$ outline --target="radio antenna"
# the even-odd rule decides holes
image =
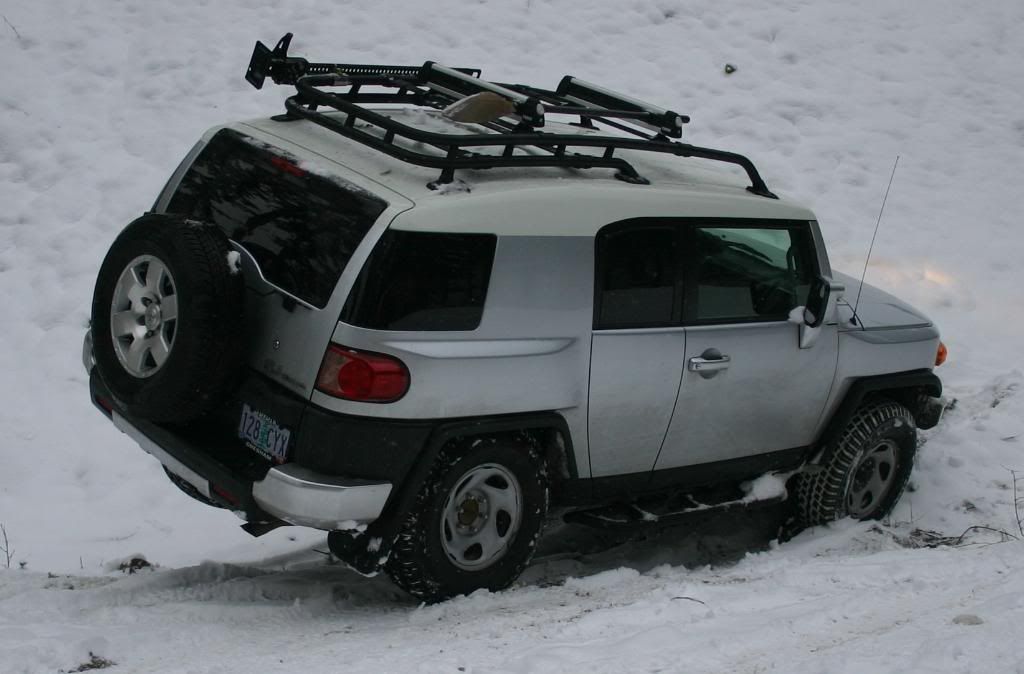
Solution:
[[[869,246],[869,250],[865,261],[861,279],[853,311],[854,319],[859,321],[857,311],[870,258],[877,235],[884,210],[899,160],[899,155],[897,155],[894,164],[876,223],[876,226]]]

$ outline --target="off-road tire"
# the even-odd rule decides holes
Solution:
[[[187,422],[197,419],[220,404],[237,381],[241,368],[241,344],[244,292],[242,275],[229,267],[227,259],[230,248],[226,236],[216,226],[171,215],[147,214],[130,223],[114,241],[99,271],[93,297],[91,327],[96,365],[100,377],[119,405],[132,415],[160,422]],[[134,376],[120,361],[114,349],[110,320],[115,287],[124,270],[139,256],[151,256],[162,262],[174,279],[177,307],[174,341],[166,360],[156,373],[145,377]]]
[[[860,520],[879,520],[889,514],[903,493],[910,476],[916,451],[916,426],[911,412],[901,404],[885,398],[878,398],[864,403],[858,408],[838,438],[826,449],[824,462],[819,471],[799,474],[796,486],[798,521],[803,526],[812,526],[838,520],[849,515],[847,501],[854,479],[855,469],[859,466],[862,456],[880,443],[889,440],[895,443],[895,466],[885,494],[873,508],[860,516]]]
[[[549,476],[540,450],[527,443],[488,438],[471,440],[443,450],[406,519],[383,569],[399,587],[421,600],[432,603],[485,588],[494,592],[509,587],[528,565],[534,553],[546,518],[549,495]],[[472,571],[457,567],[449,558],[442,542],[441,524],[446,500],[462,476],[475,467],[496,464],[513,474],[521,487],[523,504],[520,525],[504,554],[489,566]]]

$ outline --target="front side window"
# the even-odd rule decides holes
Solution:
[[[678,237],[675,227],[655,225],[633,225],[602,230],[597,236],[595,329],[658,327],[672,325],[677,318],[678,274]]]
[[[496,236],[486,234],[460,234],[387,230],[361,271],[343,311],[342,321],[359,327],[381,330],[410,331],[465,331],[477,329],[481,320],[496,247]]]
[[[693,314],[688,318],[695,323],[743,322],[785,320],[792,309],[805,304],[815,271],[812,240],[807,225],[784,225],[756,226],[698,226],[693,229],[693,265],[687,284],[690,294],[687,304]]]

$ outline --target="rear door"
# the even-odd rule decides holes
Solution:
[[[800,325],[789,317],[793,309],[805,303],[813,279],[819,274],[811,228],[808,222],[761,220],[686,221],[683,228],[686,339],[684,365],[676,408],[654,469],[659,470],[750,457],[810,445],[832,382],[837,360],[837,326],[822,325],[823,335],[809,348],[799,348]]]
[[[365,259],[394,215],[411,205],[345,167],[303,159],[314,155],[279,138],[268,144],[257,130],[253,135],[232,129],[219,130],[176,174],[154,208],[216,225],[226,234],[237,256],[223,261],[244,275],[246,290],[242,344],[248,366],[232,396],[196,431],[210,447],[239,450],[224,453],[218,459],[246,465],[263,457],[257,467],[290,461],[301,442],[302,421],[324,353],[348,293]]]
[[[669,425],[681,375],[686,335],[680,324],[682,296],[679,271],[680,231],[672,222],[645,219],[614,224],[602,229],[596,237],[596,284],[589,395],[588,430],[592,475],[596,477],[650,472]]]
[[[308,399],[325,349],[341,313],[347,291],[377,238],[395,213],[408,205],[391,205],[359,183],[361,176],[336,165],[327,172],[316,163],[304,161],[284,141],[272,145],[232,129],[221,130],[211,139],[186,172],[167,203],[166,210],[217,225],[227,235],[238,253],[247,288],[245,319],[249,365],[288,389]]]

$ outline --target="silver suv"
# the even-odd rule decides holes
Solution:
[[[568,76],[554,90],[485,81],[470,69],[311,63],[288,55],[289,34],[272,50],[257,42],[246,77],[259,89],[266,77],[297,88],[283,115],[213,129],[187,154],[150,211],[120,232],[99,271],[84,352],[92,399],[113,424],[161,462],[173,482],[201,502],[238,512],[254,536],[286,524],[326,529],[331,551],[362,573],[384,570],[405,590],[427,601],[510,584],[527,565],[550,509],[569,520],[601,526],[636,527],[679,519],[695,512],[789,499],[796,527],[844,517],[881,518],[891,510],[909,479],[917,431],[937,422],[941,384],[932,371],[946,356],[935,326],[915,309],[868,285],[854,307],[845,292],[858,282],[832,271],[815,214],[771,193],[748,158],[679,142],[685,117]],[[712,161],[740,166],[751,183],[694,166]]]

